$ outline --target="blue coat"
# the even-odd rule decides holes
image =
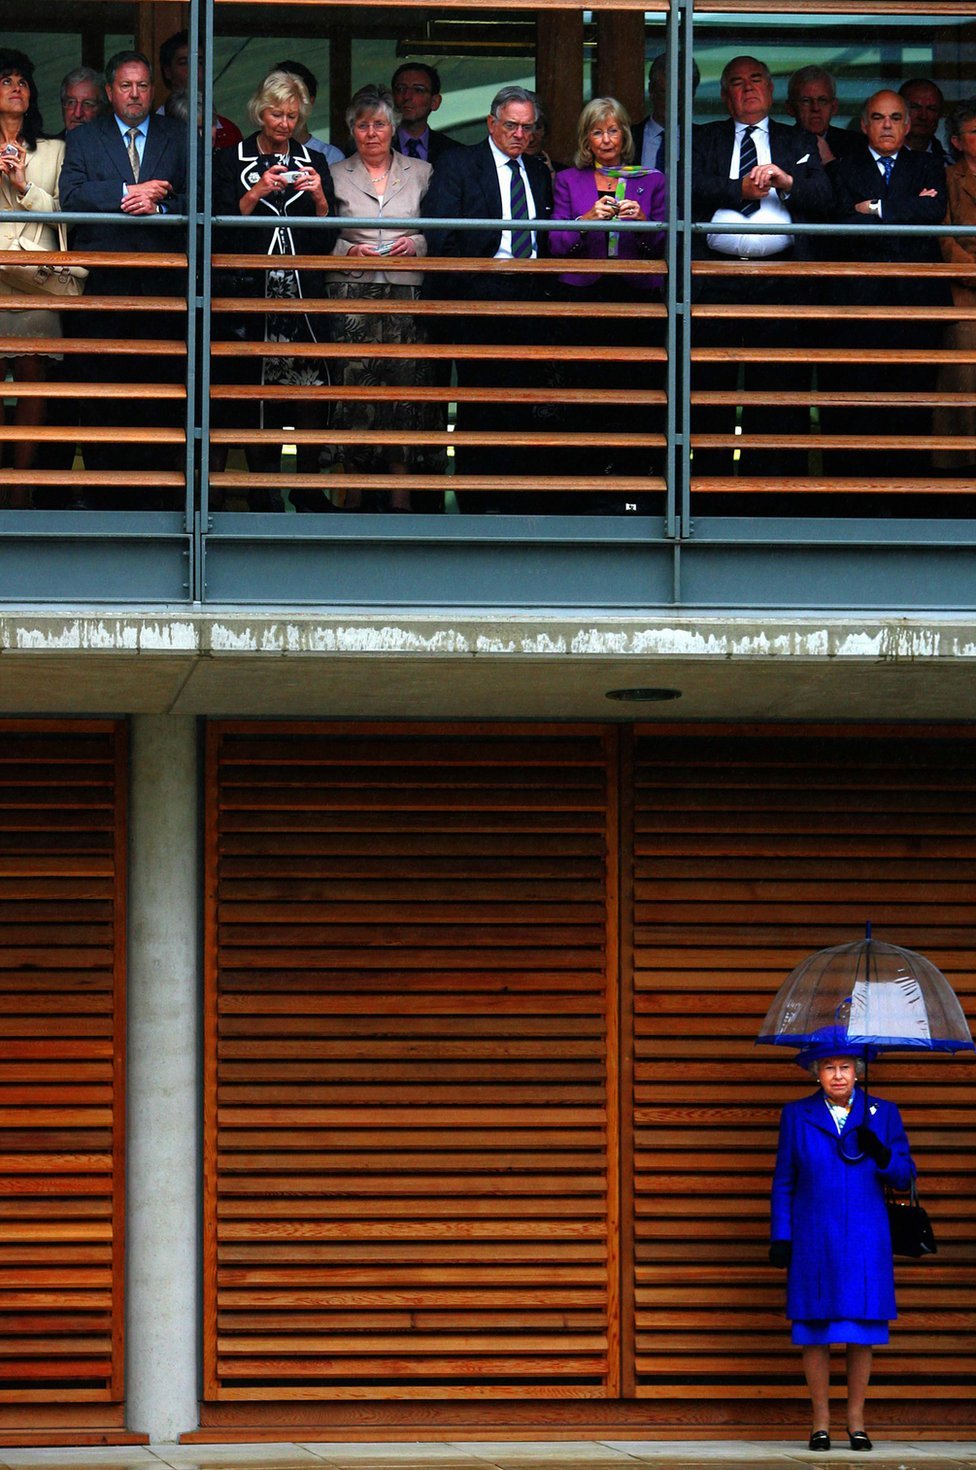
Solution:
[[[909,1188],[913,1167],[904,1127],[897,1106],[870,1095],[870,1117],[865,1120],[864,1092],[858,1086],[844,1132],[852,1131],[866,1120],[892,1154],[884,1171],[867,1157],[850,1164],[840,1156],[840,1137],[820,1091],[783,1107],[772,1189],[772,1240],[792,1240],[793,1250],[787,1285],[787,1316],[793,1320],[890,1320],[896,1316],[891,1241],[884,1200],[885,1183],[900,1190]]]

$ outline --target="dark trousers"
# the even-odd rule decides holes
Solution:
[[[116,383],[122,386],[113,397],[91,396],[81,399],[80,422],[85,427],[142,429],[139,439],[102,443],[82,442],[86,468],[97,471],[151,472],[181,469],[185,452],[180,445],[160,442],[156,431],[180,427],[186,408],[179,398],[156,398],[126,393],[126,386],[147,383],[175,384],[185,382],[185,357],[181,354],[145,354],[112,352],[111,345],[130,340],[186,342],[186,317],[179,312],[137,312],[106,310],[79,313],[78,335],[105,342],[79,357],[79,378],[94,384]],[[136,272],[95,269],[90,274],[87,293],[93,295],[137,294],[137,280],[144,295],[179,295],[186,283],[175,273]],[[86,501],[99,508],[139,509],[182,508],[183,491],[140,486],[136,491],[122,486],[85,492]]]
[[[692,476],[790,478],[808,474],[808,450],[805,441],[810,432],[810,405],[774,405],[771,400],[776,392],[809,390],[809,368],[802,358],[802,336],[791,313],[797,304],[808,300],[804,287],[794,278],[763,275],[763,262],[757,262],[749,276],[706,278],[695,305],[735,306],[735,316],[692,319],[692,349],[758,352],[755,360],[692,362],[692,392],[728,394],[730,402],[693,404],[691,417],[692,435],[725,435],[731,440],[726,448],[694,446]],[[772,508],[768,495],[717,495],[708,508],[729,513],[767,513]],[[769,449],[750,448],[745,435],[784,435],[790,442],[785,447]],[[785,360],[766,358],[764,352],[790,354]],[[738,445],[732,440],[738,424],[745,442]],[[756,316],[753,307],[770,308],[770,315]]]
[[[544,382],[543,359],[519,360],[516,354],[521,348],[542,346],[547,340],[546,323],[537,316],[488,314],[453,318],[450,322],[454,343],[467,346],[492,345],[510,350],[487,360],[459,356],[456,361],[458,388],[496,388],[501,396],[494,402],[458,401],[457,431],[491,433],[494,442],[486,446],[457,446],[454,464],[459,474],[485,475],[512,482],[509,490],[501,483],[497,489],[456,491],[459,509],[465,513],[535,514],[554,509],[545,492],[516,491],[527,476],[552,473],[546,450],[511,444],[510,436],[544,426],[544,416],[523,398],[524,390],[538,387]],[[540,298],[539,278],[524,274],[481,278],[458,277],[457,293],[482,302],[523,301],[528,305]]]

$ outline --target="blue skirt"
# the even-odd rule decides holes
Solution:
[[[889,1342],[889,1326],[886,1320],[854,1319],[803,1319],[792,1322],[792,1345],[845,1345],[850,1344],[883,1345]]]

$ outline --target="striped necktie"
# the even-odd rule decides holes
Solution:
[[[748,126],[743,133],[740,146],[739,177],[740,181],[746,177],[757,164],[758,160],[756,146],[753,138],[754,126]],[[742,203],[740,207],[740,214],[748,217],[756,213],[760,207],[760,200],[749,200]]]
[[[138,183],[139,179],[140,165],[139,153],[136,145],[137,129],[131,128],[126,131],[127,148],[127,152],[133,175],[134,182]]]
[[[510,202],[510,210],[512,221],[529,219],[526,194],[520,166],[518,160],[510,159],[507,166],[512,172]],[[523,230],[512,230],[512,254],[514,258],[530,258],[532,254],[532,246],[531,231]]]
[[[886,187],[890,184],[891,177],[894,166],[894,158],[890,156],[882,156],[880,160],[884,173],[884,183]]]

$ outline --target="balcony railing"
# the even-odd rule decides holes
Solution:
[[[302,229],[325,230],[322,254],[275,258],[248,250],[248,230],[269,228],[267,220],[214,217],[210,160],[190,149],[190,215],[158,218],[160,249],[150,255],[69,253],[61,262],[163,272],[172,285],[154,296],[4,297],[6,308],[58,307],[64,338],[7,340],[11,351],[60,352],[64,361],[50,382],[11,385],[8,396],[47,399],[48,421],[40,427],[2,426],[0,443],[35,442],[35,467],[0,470],[0,491],[15,497],[0,514],[0,585],[5,601],[57,599],[506,606],[971,608],[976,603],[974,442],[951,425],[971,395],[939,380],[939,369],[973,361],[976,354],[941,344],[942,330],[976,315],[970,307],[928,304],[902,309],[900,320],[918,325],[917,342],[893,352],[873,344],[891,314],[885,305],[839,305],[846,280],[961,282],[976,275],[969,265],[695,259],[695,238],[713,227],[691,214],[691,118],[685,115],[667,219],[642,225],[582,223],[582,229],[665,233],[664,258],[641,260],[639,269],[664,281],[647,299],[577,300],[557,280],[568,271],[614,279],[636,272],[632,260],[384,258],[383,272],[422,271],[427,289],[420,300],[329,293],[294,300],[265,296],[264,272],[281,266],[339,283],[376,264],[330,254],[335,220],[302,221]],[[789,346],[769,338],[784,309],[773,302],[742,305],[700,300],[702,284],[760,276],[795,286]],[[468,300],[463,276],[529,272],[540,285],[531,300]],[[691,11],[717,8],[700,3],[668,9],[672,95],[682,74],[690,95]],[[192,0],[190,64],[212,44],[214,0]],[[317,341],[265,340],[268,321],[308,316],[318,323]],[[314,366],[321,381],[261,382],[261,365],[271,359]],[[858,227],[792,224],[784,231],[842,244]],[[348,322],[389,318],[393,340],[359,341]],[[425,220],[422,228],[499,230],[511,221]],[[972,234],[965,228],[874,225],[871,233]],[[380,363],[380,381],[343,381],[348,363]],[[171,313],[171,333],[140,335],[140,319]],[[925,384],[898,377],[904,365],[924,370]],[[756,14],[782,8],[753,2],[730,7]],[[541,238],[566,222],[533,221]],[[418,221],[385,219],[381,227],[418,227]],[[483,372],[452,374],[458,361]],[[378,229],[375,219],[343,224]]]

